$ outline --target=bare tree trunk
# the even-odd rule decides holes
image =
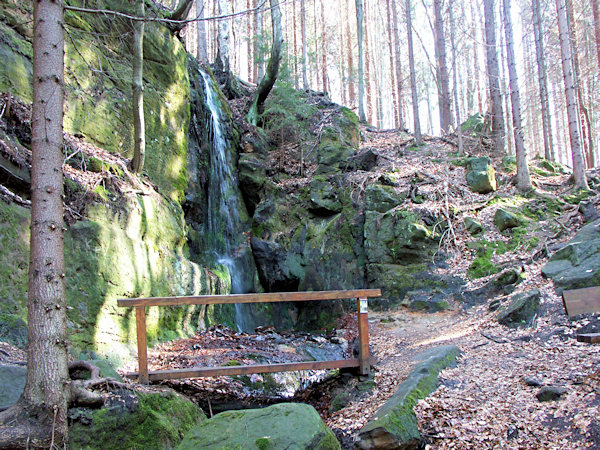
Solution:
[[[346,22],[346,49],[348,64],[348,99],[350,107],[353,108],[355,104],[355,99],[354,80],[353,76],[354,66],[353,41],[351,37],[350,24],[350,20],[351,0],[347,0],[347,5],[348,19]]]
[[[500,75],[497,54],[495,29],[496,29],[495,23],[494,0],[484,0],[485,32],[487,71],[489,83],[491,110],[492,138],[494,145],[494,153],[501,155],[505,153],[504,117],[500,87]]]
[[[248,14],[246,18],[247,38],[247,81],[252,82],[253,80],[253,34],[252,27],[253,27],[251,14]],[[251,0],[247,0],[247,9],[252,9]]]
[[[358,66],[359,90],[358,94],[359,108],[359,118],[361,122],[366,122],[366,118],[364,104],[365,87],[364,72],[364,62],[363,23],[364,19],[363,0],[356,0],[357,20],[358,51],[359,61]]]
[[[399,127],[399,121],[397,104],[396,91],[394,88],[394,54],[393,45],[392,22],[392,13],[391,9],[390,0],[386,0],[386,7],[387,19],[386,23],[387,29],[387,35],[389,55],[390,65],[390,81],[392,97],[392,101],[394,116],[394,127],[397,128]]]
[[[302,45],[302,73],[303,85],[304,89],[309,89],[309,84],[307,74],[307,67],[308,59],[307,52],[306,29],[306,13],[305,0],[301,0],[301,23]]]
[[[573,174],[576,186],[582,189],[588,189],[578,123],[579,123],[576,95],[576,90],[573,71],[573,61],[569,36],[568,19],[565,0],[555,0],[558,18],[559,34],[561,49],[563,76],[565,87],[565,94],[567,106],[567,112],[573,167]]]
[[[532,190],[532,186],[528,167],[527,154],[525,149],[521,119],[521,112],[519,86],[514,52],[512,22],[510,15],[510,0],[503,0],[505,39],[506,37],[506,49],[508,66],[510,89],[515,147],[517,166],[517,186],[519,190],[524,192]]]
[[[371,57],[369,37],[369,29],[368,8],[364,8],[364,32],[365,54],[365,83],[366,105],[366,111],[367,117],[370,123],[374,122],[374,115],[375,109],[373,106],[373,99],[372,90],[373,88],[371,66]]]
[[[453,87],[455,111],[456,129],[458,140],[458,152],[459,156],[464,155],[464,148],[461,121],[461,117],[459,105],[459,99],[457,77],[457,60],[456,53],[455,34],[454,11],[453,13],[454,0],[449,0],[448,8],[449,12],[451,37],[452,61],[453,83]]]
[[[206,25],[204,20],[199,20],[197,23],[198,45],[198,50],[197,57],[200,63],[205,64],[209,62],[207,46],[207,42]],[[205,17],[205,0],[197,0],[197,13],[201,19]]]
[[[591,4],[593,12],[594,24],[594,30],[595,42],[597,58],[598,69],[600,73],[600,11],[599,0],[591,0]]]
[[[248,122],[256,126],[258,123],[259,114],[263,104],[270,92],[277,78],[282,55],[283,40],[281,22],[281,12],[279,6],[279,0],[270,0],[272,25],[273,31],[273,37],[271,53],[265,74],[257,88],[253,102],[246,117]]]
[[[415,66],[413,45],[411,0],[406,0],[405,6],[406,10],[407,31],[408,43],[409,61],[410,75],[412,99],[414,132],[416,146],[419,146],[423,144],[421,132],[418,103],[418,93],[417,88]]]
[[[298,61],[297,54],[298,56],[297,37],[297,22],[296,17],[297,19],[296,8],[296,2],[292,2],[293,29],[293,56],[292,54],[294,65],[294,85],[297,90],[299,88],[298,65]]]
[[[179,22],[171,22],[166,25],[173,33],[177,33],[183,29],[186,25],[186,23],[182,21],[186,19],[194,3],[194,0],[180,0],[175,9],[172,13],[167,16],[167,18],[173,21],[181,21]]]
[[[324,3],[322,0],[320,14],[321,12],[321,39],[322,61],[322,80],[323,92],[328,92],[329,87],[328,85],[327,62],[327,52],[326,25],[324,7]]]
[[[134,129],[134,152],[132,162],[132,170],[136,173],[141,173],[143,169],[145,157],[145,148],[146,144],[145,137],[145,124],[144,111],[143,88],[143,49],[144,27],[144,21],[133,21],[133,43],[132,47],[133,59],[132,90],[133,121]],[[137,9],[136,14],[140,17],[145,17],[145,9],[144,0],[137,0]]]
[[[0,447],[21,448],[64,447],[68,439],[67,404],[70,393],[67,360],[67,339],[63,239],[63,108],[63,60],[64,56],[63,3],[59,0],[38,0],[33,3],[33,102],[32,121],[31,216],[30,253],[28,295],[28,360],[26,384],[22,395],[16,405],[0,413]]]
[[[510,105],[510,96],[506,84],[507,73],[505,50],[505,40],[504,35],[500,30],[500,41],[499,45],[500,51],[500,89],[503,102],[503,107],[505,114],[505,118],[504,122],[505,126],[504,134],[506,138],[506,146],[507,154],[513,154],[514,147],[513,142],[512,112]],[[499,5],[500,23],[503,24],[503,12],[501,4]]]
[[[543,36],[539,0],[532,0],[533,24],[535,39],[536,55],[538,74],[538,84],[539,84],[543,134],[545,159],[550,160],[556,160],[554,153],[549,105],[547,72],[545,54],[543,42]]]
[[[398,23],[398,16],[396,2],[397,1],[393,0],[391,2],[392,10],[394,45],[396,65],[397,95],[397,102],[396,108],[398,112],[398,128],[403,129],[405,128],[403,109],[404,104],[403,99],[403,78],[401,60],[402,62],[400,47],[400,37]]]
[[[223,19],[218,21],[218,28],[217,41],[218,43],[216,65],[217,65],[217,70],[226,73],[230,71],[229,54],[230,28],[230,24],[228,19]],[[218,0],[218,12],[219,16],[230,14],[229,0]]]
[[[442,7],[442,0],[433,0],[434,7],[435,25],[435,52],[436,56],[439,82],[439,100],[440,122],[442,134],[448,133],[451,125],[451,105],[449,89],[449,77],[447,67],[445,41],[443,20]]]

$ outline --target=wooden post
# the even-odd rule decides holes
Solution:
[[[370,371],[369,337],[368,332],[368,302],[366,298],[359,298],[357,301],[358,318],[359,350],[359,358],[360,364],[359,373],[362,375],[368,375]]]
[[[147,351],[146,319],[145,308],[144,306],[136,306],[136,320],[137,342],[138,354],[139,376],[139,382],[142,384],[148,384],[149,382],[148,374]]]

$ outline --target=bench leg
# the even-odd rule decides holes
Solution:
[[[145,310],[145,306],[136,306],[136,323],[137,341],[139,373],[139,382],[142,384],[149,384],[148,374],[147,353],[146,317]]]
[[[369,346],[368,323],[368,302],[366,298],[359,298],[357,301],[358,318],[359,358],[360,364],[359,373],[362,375],[368,375],[370,372],[370,359]]]

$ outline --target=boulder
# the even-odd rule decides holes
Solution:
[[[558,290],[590,287],[600,285],[600,218],[584,226],[569,243],[556,252],[542,269],[542,274],[553,280]]]
[[[0,364],[0,411],[6,409],[16,403],[24,389],[27,370],[25,366],[21,366]]]
[[[266,169],[264,163],[256,154],[248,153],[241,154],[238,162],[240,190],[251,215],[260,201],[260,192],[266,180]]]
[[[464,222],[465,227],[469,234],[473,236],[477,236],[482,234],[486,231],[485,230],[482,224],[469,217],[465,217]]]
[[[357,154],[353,156],[350,162],[354,169],[357,170],[370,171],[377,166],[377,160],[379,155],[371,148],[366,149],[362,150]]]
[[[380,213],[384,213],[397,206],[403,202],[403,198],[390,186],[386,186],[378,184],[368,185],[365,191],[366,201],[366,210],[379,212]]]
[[[515,214],[503,208],[498,208],[494,216],[494,223],[501,232],[507,229],[514,228],[522,225],[525,223],[524,220],[519,217]]]
[[[418,400],[425,398],[439,386],[438,376],[441,370],[454,365],[460,352],[457,346],[452,345],[431,349],[421,354],[417,359],[421,361],[412,371],[394,394],[375,414],[372,420],[365,425],[360,431],[356,447],[360,449],[417,449],[421,441],[421,436],[413,409]]]
[[[340,449],[340,445],[334,434],[328,429],[312,406],[304,404],[283,403],[260,409],[229,411],[218,414],[191,429],[177,448],[181,450],[212,449],[242,449],[249,450],[282,449],[288,448],[309,450],[316,449]]]
[[[289,266],[286,262],[286,252],[275,242],[262,240],[255,238],[251,238],[251,244],[252,250],[261,283],[269,292],[292,291],[297,289],[299,282],[298,276],[292,273]]]
[[[192,402],[183,396],[170,390],[159,392],[146,393],[124,392],[109,397],[102,409],[94,410],[83,408],[74,408],[68,411],[71,424],[69,432],[69,447],[91,449],[123,448],[154,449],[159,450],[176,447],[187,432],[205,417],[201,410]]]
[[[545,386],[540,389],[536,395],[536,398],[541,402],[546,402],[559,400],[568,390],[564,388],[559,386]]]
[[[466,175],[467,182],[472,191],[483,194],[487,194],[496,190],[496,184],[495,171],[491,163],[491,159],[488,157],[475,157],[467,159],[466,164],[468,171]]]
[[[505,306],[500,309],[497,315],[498,322],[503,325],[514,328],[518,327],[529,326],[536,314],[540,299],[541,294],[539,290],[535,289],[526,293],[522,293],[514,295]]]
[[[480,133],[484,130],[485,122],[485,116],[479,112],[472,115],[466,120],[461,124],[461,130],[467,134],[474,135]]]

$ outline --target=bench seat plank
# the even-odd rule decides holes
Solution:
[[[578,334],[577,337],[577,341],[580,342],[596,344],[596,343],[600,343],[600,333],[587,333],[585,334]]]
[[[563,292],[563,303],[568,316],[575,316],[581,314],[600,312],[600,287],[596,286],[596,287],[583,288],[581,289],[567,290]]]

